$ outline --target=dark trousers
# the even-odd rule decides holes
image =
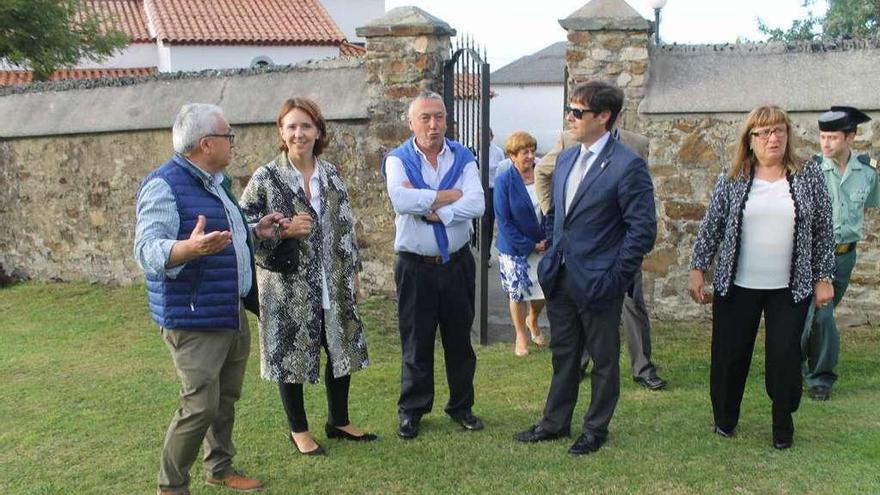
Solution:
[[[738,422],[742,398],[748,374],[761,315],[764,315],[766,332],[765,373],[765,388],[772,402],[774,436],[789,440],[793,432],[791,414],[798,409],[802,393],[800,366],[801,358],[800,335],[804,325],[810,299],[795,304],[789,288],[767,290],[749,289],[733,286],[726,297],[721,297],[716,293],[714,297],[711,352],[710,389],[715,425],[725,429],[734,429]]]
[[[344,426],[349,424],[348,407],[348,401],[351,375],[347,375],[337,378],[333,377],[333,368],[327,342],[323,316],[322,314],[321,323],[321,342],[327,356],[327,362],[325,366],[325,384],[328,406],[328,418],[327,423],[333,426]],[[303,383],[287,383],[279,382],[279,390],[281,399],[287,418],[290,430],[296,433],[304,432],[309,430],[308,422],[304,404]]]
[[[566,281],[567,274],[563,266],[558,276],[558,290],[555,296],[547,299],[547,312],[551,327],[551,344],[553,374],[541,424],[546,431],[566,433],[570,431],[571,420],[578,397],[580,378],[582,350],[586,348],[594,362],[591,373],[591,400],[583,421],[584,432],[588,432],[602,438],[607,437],[609,425],[618,401],[620,389],[619,368],[620,339],[618,331],[621,316],[622,296],[616,299],[600,312],[580,308],[568,292]]]
[[[399,253],[395,269],[395,279],[398,297],[399,328],[402,348],[401,389],[398,405],[400,416],[420,416],[431,411],[434,397],[434,342],[438,325],[444,350],[445,366],[450,395],[445,411],[453,417],[470,410],[474,402],[473,378],[476,366],[476,357],[471,343],[470,334],[474,316],[475,274],[475,263],[467,245],[446,264],[427,263],[408,253]]]
[[[622,316],[623,324],[627,337],[627,343],[633,378],[649,378],[657,376],[657,370],[651,359],[651,339],[650,334],[651,328],[649,315],[644,298],[642,283],[642,272],[637,271],[633,283],[633,290],[624,296]],[[582,358],[581,365],[584,375],[587,371],[590,361],[589,353],[585,347]]]

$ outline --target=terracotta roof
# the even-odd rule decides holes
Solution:
[[[344,35],[319,0],[145,0],[146,11],[159,39],[172,44],[287,44],[340,45],[344,40]]]
[[[454,95],[455,99],[474,99],[479,98],[481,91],[481,77],[477,74],[467,74],[457,73],[455,76]],[[489,98],[495,97],[497,95],[494,91],[490,89],[489,94]]]
[[[102,69],[71,69],[57,70],[51,75],[50,80],[55,81],[69,79],[86,79],[109,78],[131,77],[148,76],[157,74],[157,67],[146,67],[144,68]],[[32,82],[32,72],[28,71],[0,71],[0,86],[21,85]]]
[[[150,36],[143,0],[86,0],[84,4],[85,8],[96,13],[104,19],[104,27],[116,29],[125,33],[129,36],[131,43],[142,43],[155,41],[155,37]]]
[[[347,41],[345,41],[339,46],[340,56],[347,57],[361,57],[365,56],[366,52],[366,48],[364,46],[351,43]]]

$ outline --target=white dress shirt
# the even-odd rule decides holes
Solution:
[[[491,190],[494,186],[496,178],[499,172],[498,167],[499,163],[505,159],[505,153],[501,148],[493,143],[490,143],[489,152],[489,169],[488,186]]]
[[[610,132],[605,132],[602,136],[589,147],[582,144],[579,154],[570,172],[566,182],[565,213],[567,214],[570,206],[573,201],[580,184],[607,143],[610,138]],[[586,161],[583,160],[586,155]]]
[[[326,183],[326,177],[319,160],[315,157],[315,169],[309,181],[309,191],[311,195],[310,202],[311,207],[316,213],[319,220],[321,219],[322,210],[321,205],[321,182]],[[321,267],[322,293],[322,308],[326,310],[330,309],[329,293],[328,289],[324,264],[322,262]],[[290,161],[289,157],[287,157],[292,171],[298,182],[294,185],[294,189],[298,188],[302,189],[305,195],[304,180],[304,176]]]
[[[386,181],[388,193],[396,215],[395,220],[396,231],[394,245],[395,251],[403,251],[425,256],[436,256],[440,255],[432,224],[425,222],[422,217],[429,214],[437,195],[436,189],[444,176],[452,167],[454,160],[453,153],[445,143],[437,158],[437,169],[433,167],[418,147],[411,143],[421,160],[421,169],[423,180],[433,189],[415,189],[404,187],[403,183],[408,181],[401,159],[390,155],[386,162]],[[460,189],[464,195],[453,203],[437,209],[436,213],[445,227],[449,242],[449,254],[456,252],[468,243],[473,229],[471,220],[483,215],[485,208],[485,198],[476,165],[473,161],[465,165],[462,175],[451,189]]]

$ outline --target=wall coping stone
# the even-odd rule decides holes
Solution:
[[[284,97],[298,95],[314,98],[321,106],[326,120],[344,120],[365,119],[369,117],[367,80],[362,59],[331,63],[320,62],[266,71],[205,71],[197,73],[180,73],[132,80],[64,85],[59,89],[46,85],[0,97],[0,138],[12,138],[161,129],[169,129],[180,107],[185,103],[198,102],[213,103],[220,106],[232,125],[275,123],[277,109]]]
[[[683,114],[692,113],[747,112],[762,104],[773,103],[791,112],[810,112],[823,111],[833,105],[846,104],[866,111],[880,110],[880,92],[867,90],[872,82],[880,80],[880,39],[824,42],[784,43],[751,43],[712,45],[663,45],[652,49],[646,95],[639,108],[641,114]]]
[[[364,26],[356,28],[356,35],[366,38],[392,36],[421,36],[428,35],[453,37],[457,32],[449,24],[417,7],[409,6],[393,8],[383,16],[371,21]]]
[[[624,0],[592,0],[566,18],[558,21],[563,28],[570,31],[611,31],[615,30],[648,31],[652,29],[650,22],[644,18]]]

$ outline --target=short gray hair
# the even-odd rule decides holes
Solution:
[[[218,133],[220,120],[225,120],[222,110],[218,106],[211,104],[194,103],[184,105],[176,116],[172,130],[173,147],[176,153],[186,154],[195,149],[201,139],[210,134]]]
[[[407,119],[412,121],[412,113],[416,102],[420,100],[436,100],[440,101],[443,105],[445,110],[445,103],[442,96],[435,92],[426,90],[419,93],[410,103],[408,107],[407,114]]]

